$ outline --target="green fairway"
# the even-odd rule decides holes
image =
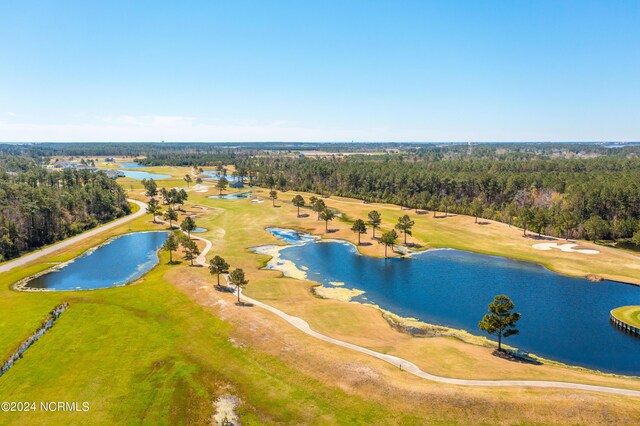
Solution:
[[[3,274],[0,292],[0,355],[4,360],[35,330],[53,307],[65,301],[70,305],[51,330],[33,345],[0,380],[0,401],[87,401],[90,407],[89,412],[58,412],[2,413],[1,424],[47,424],[64,422],[102,424],[125,423],[171,424],[180,423],[207,423],[213,411],[212,402],[223,393],[238,395],[242,401],[238,411],[245,425],[278,422],[305,423],[321,417],[340,423],[350,423],[355,415],[364,422],[377,418],[393,418],[400,414],[393,409],[385,408],[357,397],[348,397],[337,387],[327,386],[293,370],[272,356],[234,345],[229,338],[230,325],[212,315],[166,281],[164,275],[177,267],[167,266],[168,254],[162,253],[161,264],[134,285],[103,290],[78,292],[17,292],[9,289],[9,283],[50,266],[41,264]],[[148,220],[144,218],[121,228],[119,232],[149,228]],[[56,261],[67,260],[83,250],[76,248],[56,257]]]
[[[133,285],[96,291],[27,293],[10,290],[11,283],[74,257],[110,237],[122,233],[164,228],[146,216],[112,229],[0,276],[0,356],[5,359],[35,330],[53,307],[65,301],[71,305],[49,332],[35,343],[0,380],[0,401],[87,401],[90,412],[4,413],[1,424],[99,423],[206,424],[215,410],[212,403],[221,395],[232,394],[241,400],[237,412],[243,424],[421,424],[437,421],[448,424],[493,424],[497,415],[527,423],[560,423],[563,418],[551,407],[563,407],[578,423],[584,413],[604,421],[604,407],[615,407],[618,419],[640,413],[640,404],[629,398],[602,397],[586,406],[557,390],[521,391],[457,388],[415,379],[388,365],[304,336],[263,309],[235,307],[233,295],[212,290],[214,281],[205,268],[190,268],[185,260],[179,265],[167,265],[168,254],[162,251],[160,264]],[[507,362],[491,355],[491,349],[446,338],[416,339],[393,330],[374,307],[315,298],[309,291],[311,283],[279,277],[278,273],[259,269],[266,258],[250,253],[248,247],[277,242],[264,228],[268,226],[293,227],[322,235],[325,226],[312,215],[297,217],[295,208],[287,202],[291,194],[285,194],[274,209],[270,202],[254,203],[247,199],[237,201],[206,198],[210,193],[192,193],[185,208],[207,232],[200,234],[214,243],[211,256],[221,254],[232,266],[244,268],[250,281],[246,293],[308,321],[317,331],[380,351],[411,359],[426,370],[447,376],[469,378],[560,380],[634,388],[637,382],[554,366],[536,366]],[[444,221],[418,217],[419,227],[439,234],[466,226],[459,217]],[[326,201],[351,217],[362,217],[365,206],[348,199]],[[335,222],[332,237],[354,240],[348,223]],[[398,207],[377,205],[389,217],[397,216]],[[375,244],[362,251],[379,256],[382,248]],[[128,196],[142,199],[137,181]],[[473,419],[467,416],[470,405],[475,407]],[[254,187],[255,195],[265,191]]]

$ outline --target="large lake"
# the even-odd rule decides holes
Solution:
[[[79,257],[62,268],[45,274],[31,280],[24,287],[33,288],[53,290],[78,290],[97,289],[124,285],[140,277],[154,267],[159,261],[157,253],[169,234],[165,230],[156,232],[140,232],[127,234],[116,238],[92,251]]]
[[[620,331],[609,323],[609,311],[619,306],[640,304],[640,287],[611,281],[593,283],[584,279],[562,276],[535,264],[456,250],[430,250],[416,255],[409,259],[381,259],[360,255],[352,244],[344,242],[320,242],[307,235],[298,235],[294,230],[268,229],[277,237],[292,245],[281,250],[280,257],[305,269],[309,279],[331,288],[331,282],[345,282],[345,287],[363,290],[364,294],[352,300],[374,304],[404,317],[414,317],[427,322],[466,330],[477,335],[485,335],[478,328],[478,323],[487,310],[487,306],[496,294],[506,294],[513,300],[522,317],[518,324],[520,335],[509,337],[505,342],[523,351],[568,364],[623,374],[640,375],[640,339]]]

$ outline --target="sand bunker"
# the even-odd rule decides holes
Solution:
[[[236,407],[240,404],[240,400],[236,396],[230,395],[223,395],[214,401],[215,413],[213,416],[212,421],[213,425],[239,425],[239,418],[235,411]]]
[[[192,187],[192,190],[199,193],[203,193],[208,192],[210,188],[201,184],[196,184],[196,185]]]
[[[351,289],[339,287],[330,287],[318,286],[313,288],[313,292],[317,295],[324,298],[337,300],[346,302],[350,302],[352,299],[365,293],[364,291],[357,289]]]
[[[597,254],[601,253],[598,250],[590,249],[574,248],[579,246],[578,244],[572,243],[563,244],[559,245],[558,243],[539,243],[532,246],[535,249],[539,250],[548,251],[554,249],[558,249],[564,252],[580,253],[585,254]]]
[[[284,276],[303,280],[307,278],[307,275],[305,271],[300,269],[294,262],[287,260],[281,258],[280,251],[288,246],[267,245],[254,248],[253,249],[255,253],[268,255],[272,257],[268,262],[264,269],[274,270],[282,272]]]

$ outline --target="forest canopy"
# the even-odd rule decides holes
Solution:
[[[0,261],[10,259],[26,252],[74,235],[83,231],[127,214],[131,211],[123,190],[115,181],[101,172],[94,173],[87,170],[65,169],[61,171],[49,170],[37,166],[33,160],[25,157],[0,156]]]

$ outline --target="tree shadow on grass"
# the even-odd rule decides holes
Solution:
[[[536,359],[532,357],[526,352],[514,351],[505,351],[507,350],[498,351],[497,349],[492,352],[492,355],[505,360],[513,362],[534,365],[542,365],[543,363]]]
[[[490,222],[484,221],[480,221],[476,223],[479,225],[490,225]]]
[[[308,218],[309,216],[309,214],[304,213],[297,216],[300,218]]]
[[[178,265],[183,263],[183,262],[178,260],[175,260],[167,262],[167,265]]]
[[[370,242],[362,242],[358,245],[361,246],[370,246],[373,244]]]
[[[245,307],[253,307],[254,305],[254,304],[242,301],[234,303],[236,306]]]
[[[439,219],[443,219],[451,217],[453,217],[458,216],[455,214],[449,213],[445,215],[437,215],[432,218]]]
[[[553,237],[550,237],[542,235],[537,235],[528,233],[526,236],[522,236],[525,238],[527,238],[537,240],[556,241],[558,241],[558,239]]]
[[[335,233],[339,231],[338,229],[329,229],[325,232],[330,233]]]

